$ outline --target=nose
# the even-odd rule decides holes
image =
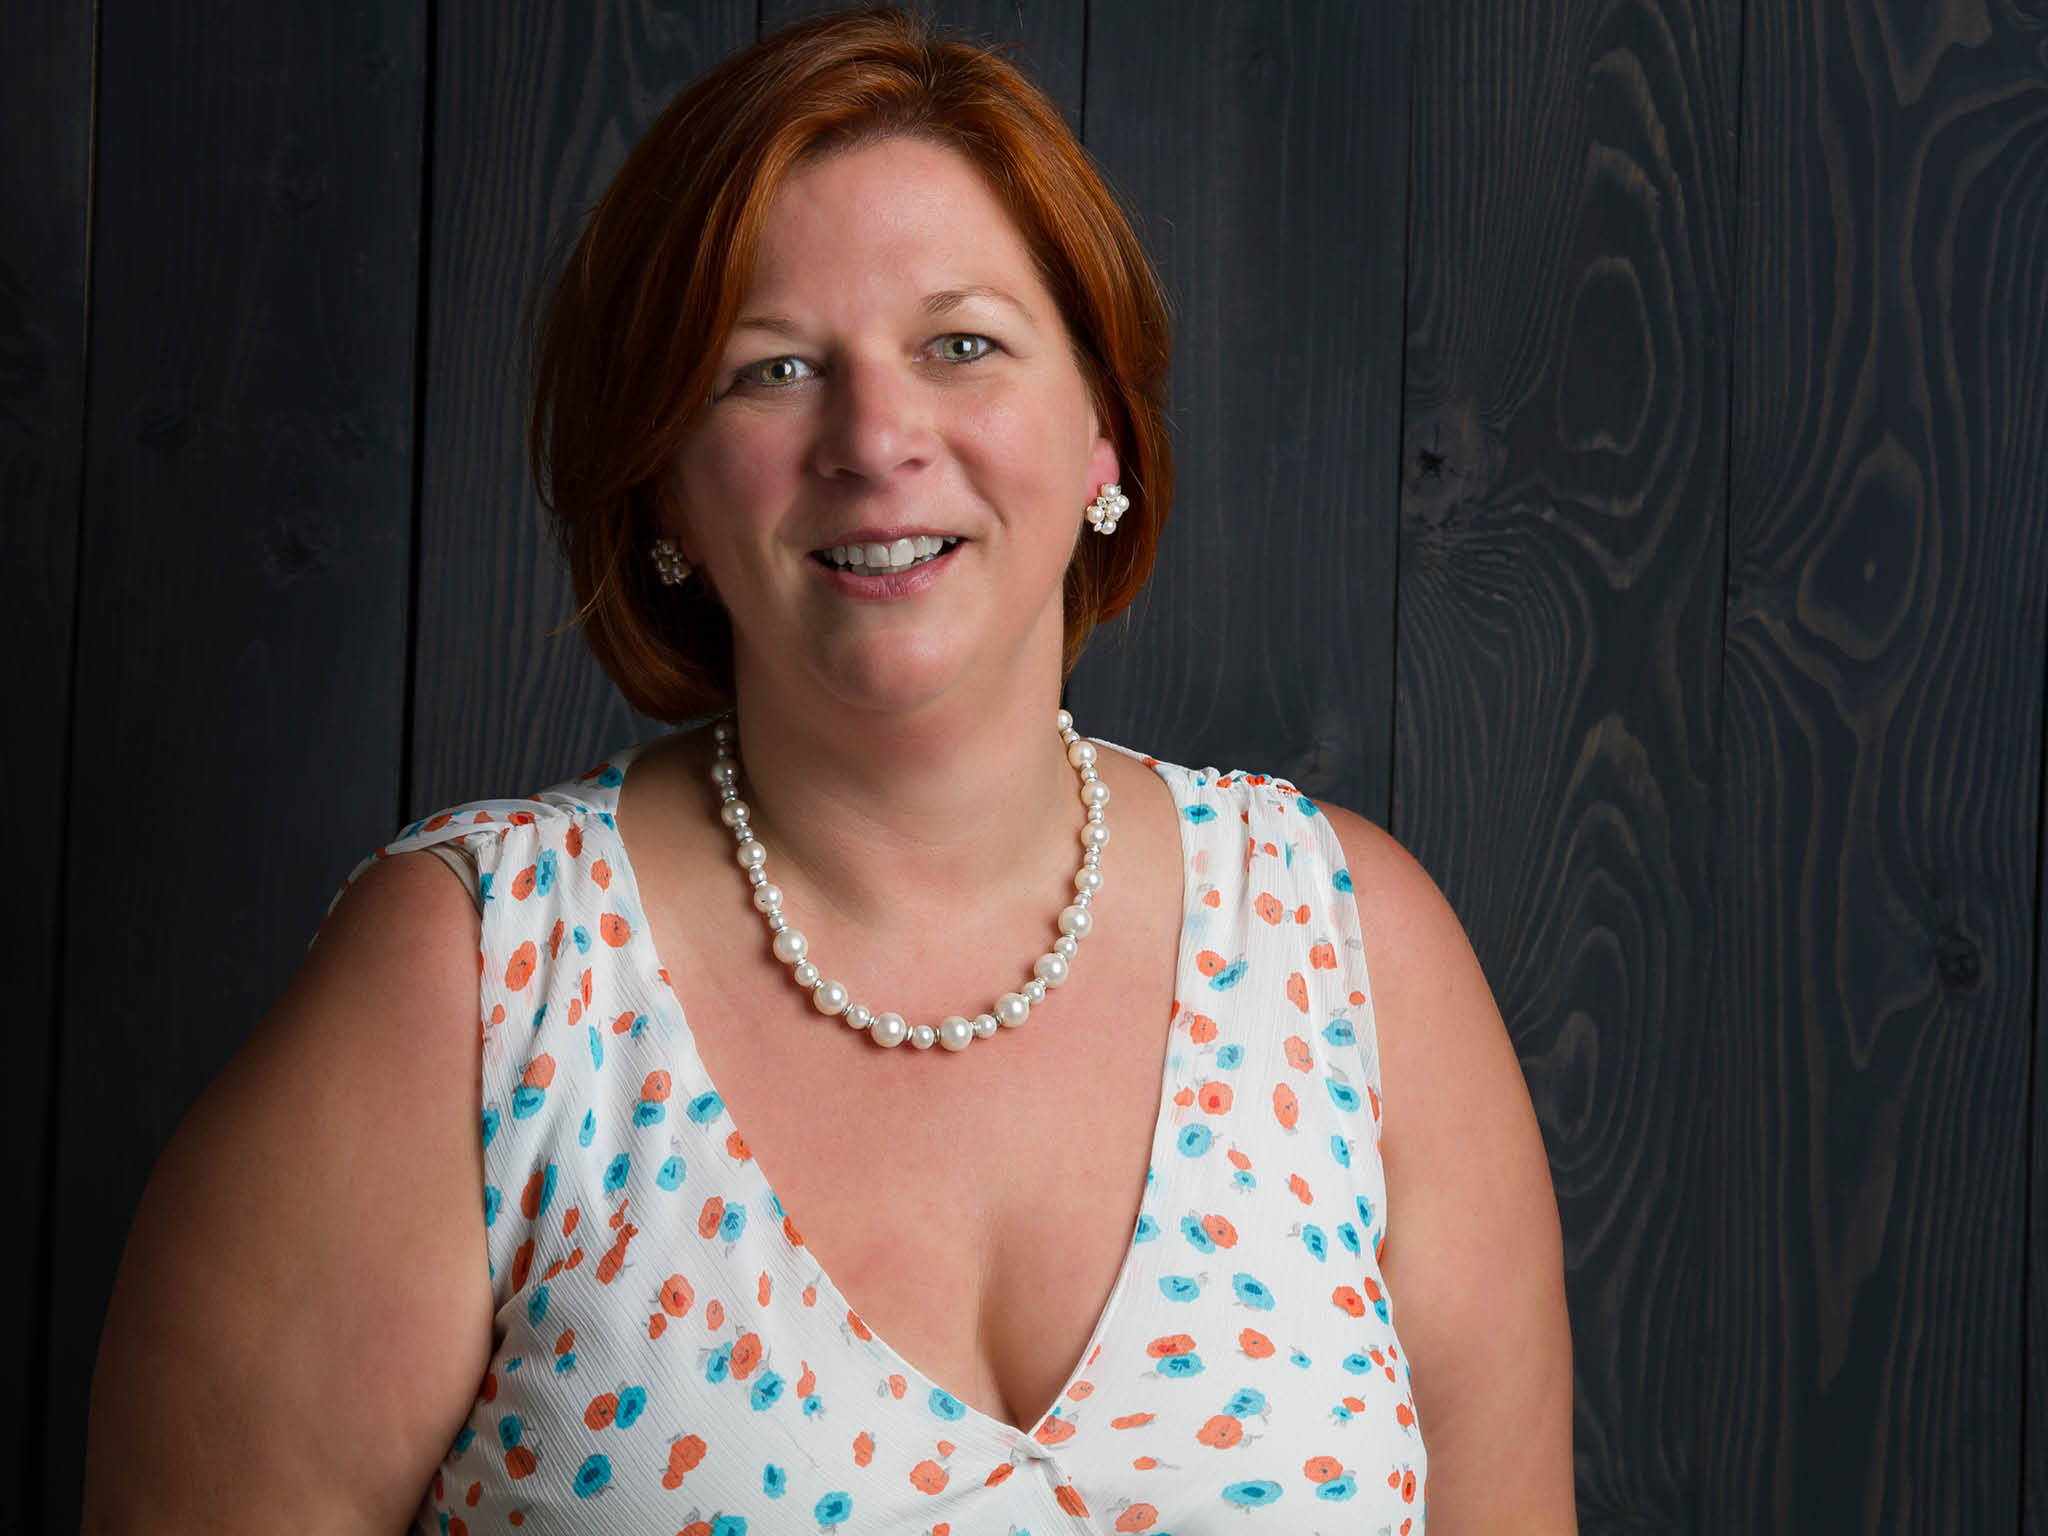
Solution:
[[[890,366],[885,360],[843,360],[828,380],[826,408],[821,419],[814,461],[817,472],[826,476],[848,476],[881,481],[904,469],[918,468],[931,461],[937,441],[926,398],[907,368]]]

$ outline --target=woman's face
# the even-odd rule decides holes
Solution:
[[[731,615],[741,687],[766,686],[868,710],[908,711],[951,696],[988,699],[1021,683],[1056,690],[1062,642],[1061,582],[1090,498],[1118,472],[1059,313],[1011,220],[967,159],[925,140],[900,138],[833,154],[789,178],[769,206],[752,284],[721,356],[714,396],[692,423],[676,461],[682,503],[671,531]]]

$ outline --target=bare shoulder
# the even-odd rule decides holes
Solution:
[[[1576,1530],[1571,1440],[1572,1360],[1557,1211],[1544,1145],[1513,1044],[1461,925],[1433,879],[1392,835],[1353,812],[1323,807],[1347,857],[1365,946],[1380,1061],[1388,1231],[1381,1262],[1402,1343],[1408,1353],[1419,1424],[1429,1450],[1429,1502],[1432,1531]]]
[[[470,1405],[489,1358],[491,1303],[480,1196],[476,911],[457,878],[434,857],[403,854],[372,867],[337,905],[288,991],[186,1117],[154,1170],[127,1241],[95,1368],[88,1443],[85,1531],[229,1531],[272,1523],[287,1508],[297,1530],[390,1532],[405,1526]]]

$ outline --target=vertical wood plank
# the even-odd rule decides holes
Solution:
[[[1700,1527],[1744,1530],[1991,1531],[2012,1528],[2020,1497],[2029,1049],[2034,977],[2048,483],[2048,94],[2042,17],[2005,6],[1806,3],[1749,6],[1741,141],[1743,198],[1721,771],[1719,923],[1710,1159],[1726,1189],[1706,1225]]]
[[[1081,130],[1083,56],[1085,44],[1085,0],[939,0],[916,7],[949,34],[1013,49],[1012,58],[1048,94],[1077,136]],[[845,8],[842,0],[761,0],[760,27],[763,36],[802,17]]]
[[[1624,5],[1467,0],[1418,11],[1415,63],[1393,829],[1439,881],[1472,938],[1516,1044],[1547,1144],[1562,1223],[1575,1352],[1575,1435],[1582,1530],[1692,1529],[1694,1389],[1704,1340],[1696,1327],[1703,1056],[1723,524],[1738,0],[1632,0]],[[1428,1436],[1428,1387],[1417,1364],[1417,1408]]]
[[[2027,1206],[2025,1351],[2026,1389],[2023,1421],[2025,1432],[2021,1530],[2024,1536],[2048,1536],[2048,1053],[2043,1050],[2043,1032],[2048,1029],[2048,656],[2044,656],[2043,733],[2035,763],[2039,792],[2034,921],[2036,941],[2030,1075],[2031,1149]]]
[[[50,1347],[46,1527],[76,1529],[86,1396],[113,1269],[142,1183],[176,1122],[272,1001],[297,963],[335,886],[363,851],[388,835],[398,801],[408,550],[424,27],[416,6],[377,2],[319,15],[249,0],[190,10],[106,0],[102,9],[90,375],[63,977]]]
[[[1393,593],[1410,5],[1401,0],[1365,5],[1304,0],[1253,7],[1148,2],[1093,6],[1089,25],[1085,143],[1127,202],[1168,286],[1178,325],[1172,387],[1178,490],[1151,584],[1128,617],[1098,634],[1071,683],[1068,698],[1084,729],[1186,762],[1283,773],[1307,791],[1386,820],[1393,662]]]
[[[618,4],[566,9],[532,0],[510,5],[448,0],[439,13],[415,696],[411,814],[487,794],[527,794],[660,727],[630,712],[572,627],[555,634],[576,612],[570,584],[526,470],[527,341],[522,315],[554,241],[568,238],[640,135],[680,89],[755,36],[754,0],[733,0],[661,10]]]
[[[0,1307],[13,1318],[41,1318],[49,1301],[47,1146],[54,1033],[67,755],[88,316],[87,272],[94,28],[90,7],[36,7],[12,20],[0,70],[0,228],[9,232],[0,246],[0,482],[6,511],[0,518],[0,654],[8,658],[9,714],[20,734],[0,760],[0,803],[34,810],[13,820],[9,850],[16,869],[34,876],[9,880],[0,892],[0,930],[8,934],[10,1028],[4,1124],[0,1144],[16,1200],[16,1230],[27,1234],[29,1253],[9,1265]],[[0,1525],[28,1532],[41,1524],[42,1402],[48,1361],[47,1330],[31,1327],[0,1397]]]

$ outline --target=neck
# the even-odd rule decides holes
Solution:
[[[1059,707],[1056,673],[1041,686],[1006,689],[998,696],[939,700],[907,713],[844,714],[796,705],[779,690],[753,685],[743,669],[738,679],[737,743],[742,788],[780,884],[796,885],[850,920],[883,932],[985,902],[992,881],[1039,880],[1056,867],[1072,872],[1082,811],[1054,718]]]

